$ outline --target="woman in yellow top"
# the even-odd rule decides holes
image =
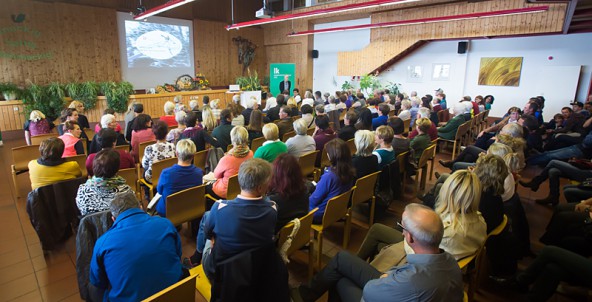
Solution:
[[[41,142],[39,149],[41,156],[36,160],[30,161],[28,165],[32,190],[48,185],[62,181],[81,177],[81,170],[77,162],[74,161],[66,162],[62,157],[65,147],[64,142],[58,138],[50,138]]]

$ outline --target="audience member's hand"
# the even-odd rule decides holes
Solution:
[[[478,138],[482,136],[484,133],[484,131],[482,131],[478,134]]]
[[[388,276],[388,274],[384,273],[386,274],[382,274],[380,277],[380,278],[384,278]]]

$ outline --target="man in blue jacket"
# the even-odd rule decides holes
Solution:
[[[181,241],[176,229],[169,220],[159,217],[151,217],[139,208],[139,203],[132,191],[117,195],[112,202],[110,208],[115,221],[111,229],[101,236],[96,242],[91,262],[90,277],[90,282],[97,287],[105,290],[105,301],[140,301],[164,289],[180,280],[183,274],[180,258],[182,254]]]

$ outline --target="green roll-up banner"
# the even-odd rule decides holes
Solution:
[[[271,63],[270,66],[270,92],[275,96],[287,89],[292,96],[293,89],[296,88],[295,69],[295,63]]]

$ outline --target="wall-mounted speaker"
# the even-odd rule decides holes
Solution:
[[[317,58],[319,57],[319,51],[317,50],[312,50],[311,53],[312,58],[316,59]]]
[[[468,44],[468,42],[466,41],[461,41],[463,42],[458,42],[458,48],[457,53],[459,54],[463,54],[467,52]]]

